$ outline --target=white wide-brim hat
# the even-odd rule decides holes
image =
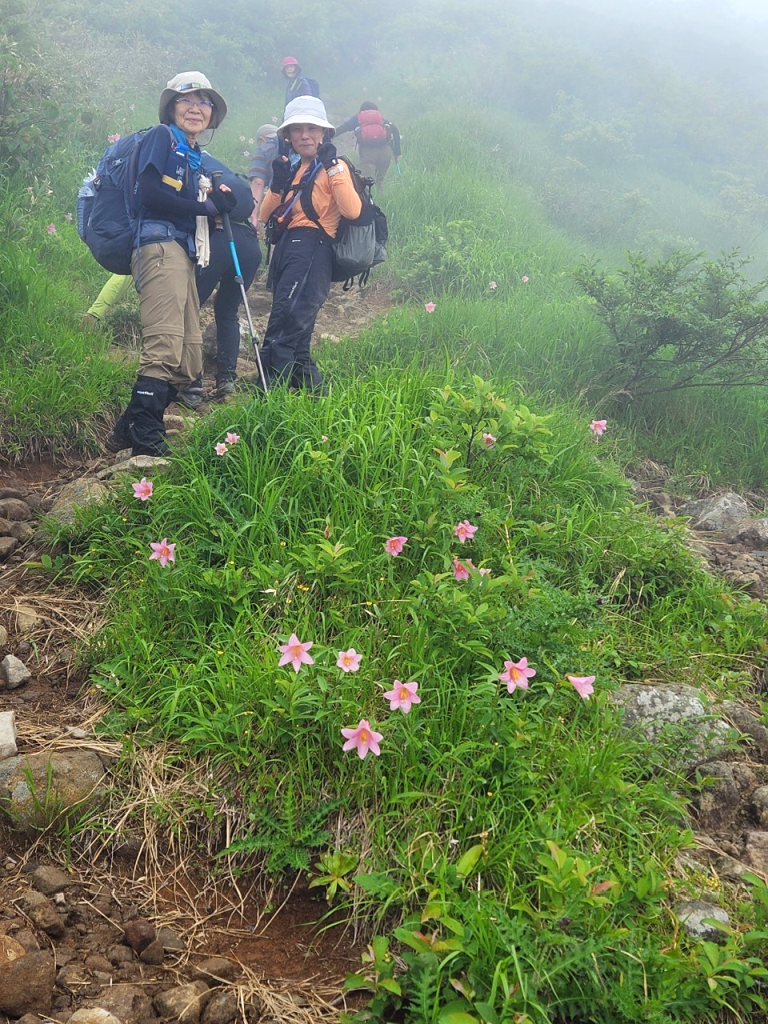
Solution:
[[[315,125],[334,132],[335,128],[328,120],[324,105],[320,99],[312,96],[300,96],[289,102],[285,109],[283,122],[278,129],[282,131],[294,124],[308,124]]]
[[[161,122],[166,115],[166,110],[170,101],[178,95],[186,92],[201,91],[208,93],[214,105],[208,129],[213,129],[219,127],[227,112],[227,105],[222,96],[212,88],[208,78],[199,71],[180,72],[170,80],[161,95],[159,103],[159,118]]]

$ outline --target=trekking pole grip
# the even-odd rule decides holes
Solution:
[[[234,244],[233,234],[230,221],[229,214],[226,212],[221,215],[227,239],[230,243]],[[223,175],[221,171],[212,171],[211,178],[214,191],[220,188]]]

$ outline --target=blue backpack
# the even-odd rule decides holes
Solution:
[[[137,175],[139,152],[144,138],[151,129],[146,128],[121,138],[107,148],[94,171],[84,179],[77,198],[77,226],[79,235],[88,246],[97,262],[113,274],[127,275],[131,274],[131,257],[136,238],[139,214],[137,199],[138,184]]]
[[[113,274],[127,275],[131,274],[131,255],[136,245],[141,211],[138,204],[138,164],[141,145],[150,128],[146,128],[119,139],[107,148],[94,171],[84,179],[77,198],[77,226],[79,235],[88,246],[98,263]],[[248,182],[205,152],[201,170],[210,177],[213,171],[222,172],[222,182],[230,188],[238,203],[230,216],[233,221],[247,221],[253,211],[254,203]]]

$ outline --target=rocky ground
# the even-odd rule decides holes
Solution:
[[[301,1024],[337,1018],[344,976],[360,967],[360,946],[343,926],[328,930],[323,896],[297,886],[290,892],[250,890],[234,877],[212,879],[208,866],[179,851],[163,857],[154,838],[120,832],[128,813],[110,795],[110,778],[120,747],[98,740],[93,729],[102,709],[77,662],[77,646],[100,625],[100,606],[80,593],[49,586],[38,562],[45,543],[37,532],[41,517],[51,513],[65,522],[76,505],[97,498],[124,457],[100,455],[88,461],[44,462],[0,469],[0,732],[0,799],[15,800],[19,815],[0,821],[0,1024],[23,1017],[25,1024],[38,1024],[41,1016],[75,1024],[116,1024],[148,1024],[167,1019],[188,1024],[226,1024],[239,1019]],[[96,793],[115,805],[112,821],[116,836],[81,836],[70,848],[61,833],[52,841],[39,829],[55,810],[29,793],[45,793],[52,778],[62,799],[73,801]],[[317,323],[316,336],[337,340],[334,332],[355,333],[387,306],[386,294],[372,286],[364,291],[335,288]],[[124,358],[135,342],[135,313],[127,307],[115,318],[115,358]],[[248,295],[256,330],[262,335],[269,312],[269,295],[258,281]],[[197,415],[172,405],[165,418],[169,434],[189,429],[211,409],[206,404]],[[203,310],[207,341],[205,388],[213,390],[215,335],[210,310]],[[245,388],[256,372],[249,337],[244,332],[239,371]],[[139,780],[136,790],[169,783],[161,771],[153,780]]]
[[[44,513],[66,520],[75,505],[97,498],[126,457],[101,457],[79,464],[40,464],[5,469],[0,488],[0,804],[11,813],[0,827],[0,1024],[23,1017],[25,1024],[38,1024],[41,1015],[72,1024],[115,1024],[153,1024],[159,1020],[198,1024],[226,1024],[239,1019],[266,1022],[310,1022],[336,1019],[344,974],[359,969],[359,945],[344,927],[322,930],[327,906],[314,893],[296,888],[290,894],[246,888],[235,876],[212,878],[209,865],[149,829],[144,835],[124,823],[141,818],[140,802],[126,810],[110,783],[120,746],[99,740],[93,727],[103,709],[77,662],[77,646],[100,625],[100,605],[82,594],[49,586],[45,574],[35,569],[42,549],[38,523]],[[712,780],[695,796],[692,811],[699,846],[678,864],[700,886],[693,899],[675,909],[692,934],[717,937],[703,919],[728,919],[718,892],[750,871],[768,877],[768,732],[751,707],[729,701],[714,707],[693,687],[649,683],[625,685],[616,694],[628,717],[652,739],[661,728],[684,728],[689,769]],[[768,592],[768,522],[760,496],[723,494],[686,505],[668,494],[663,468],[644,464],[632,484],[635,495],[659,515],[691,517],[690,545],[714,571],[762,601]],[[66,828],[53,841],[39,830],[58,810],[30,793],[45,793],[52,777],[61,800],[99,797],[113,806],[110,835],[89,833],[68,844]],[[151,766],[133,784],[135,792],[149,794],[169,780],[160,768]],[[339,299],[346,313],[364,323],[373,307],[357,297]],[[171,408],[167,425],[173,430],[188,430],[196,419]],[[242,361],[243,376],[253,372],[253,365]],[[266,315],[256,301],[257,321]],[[169,842],[168,856],[157,850]]]

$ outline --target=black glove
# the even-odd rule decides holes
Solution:
[[[324,142],[318,147],[317,156],[325,169],[327,170],[338,162],[336,148],[332,142]]]
[[[270,184],[270,188],[273,192],[281,194],[290,183],[293,175],[290,163],[287,159],[281,158],[277,158],[272,163],[272,179]]]
[[[215,208],[217,215],[222,215],[233,210],[237,203],[235,196],[230,190],[224,191],[220,189],[215,189],[209,197],[209,202],[211,202]]]

